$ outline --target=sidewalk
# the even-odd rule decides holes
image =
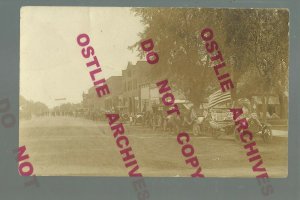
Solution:
[[[273,136],[280,137],[288,137],[288,131],[286,130],[287,131],[283,130],[276,130],[272,129],[272,132]]]

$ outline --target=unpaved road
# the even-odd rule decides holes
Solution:
[[[34,171],[36,175],[48,176],[59,175],[71,176],[75,175],[86,176],[127,176],[128,169],[125,168],[114,139],[106,121],[102,122],[94,122],[86,119],[66,117],[41,117],[26,121],[20,121],[20,146],[26,145],[27,151],[30,155],[30,160],[34,167]],[[126,135],[128,135],[132,148],[140,167],[140,171],[145,176],[188,176],[195,171],[192,167],[186,165],[181,154],[181,147],[177,142],[175,135],[165,133],[161,131],[156,131],[138,126],[133,126],[125,125]],[[248,162],[245,150],[228,136],[215,140],[209,137],[196,137],[192,136],[191,140],[201,164],[204,173],[206,177],[254,177],[259,174],[252,173],[252,165]],[[257,139],[258,147],[264,161],[264,165],[271,177],[287,177],[287,138],[281,137],[274,137],[271,144],[265,144],[259,139]]]

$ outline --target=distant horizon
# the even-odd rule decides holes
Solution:
[[[67,102],[68,98],[64,97],[60,97],[54,98],[55,101],[59,101],[65,99],[67,101],[65,102],[61,103],[53,106],[52,107],[45,102],[38,100],[31,99],[20,93],[19,97],[23,97],[28,101],[39,102],[45,104],[49,109],[53,109],[54,107],[62,105],[68,103],[75,104],[82,103],[80,102],[84,99],[82,99],[82,94],[84,93],[88,93],[88,90],[94,87],[95,86],[91,84],[91,86],[87,89],[81,92],[81,95],[80,93],[81,98],[79,102],[74,102],[68,101]],[[122,77],[122,75],[111,75],[111,76],[106,79],[108,79],[112,77]]]

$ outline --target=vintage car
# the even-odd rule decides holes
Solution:
[[[235,102],[232,101],[230,93],[223,93],[217,90],[217,92],[209,96],[209,113],[208,115],[209,119],[209,123],[211,127],[211,131],[213,138],[217,138],[221,135],[229,135],[233,134],[236,142],[240,142],[240,134],[236,131],[235,126],[230,108],[238,106],[239,107],[244,109],[242,110],[247,110],[248,114],[244,113],[243,116],[247,119],[249,126],[249,130],[256,136],[261,136],[264,142],[269,143],[272,139],[272,131],[271,126],[265,123],[260,122],[256,114],[252,112],[251,105],[249,100],[245,98],[240,99]]]
[[[248,112],[242,115],[242,117],[246,118],[248,125],[248,130],[249,130],[253,133],[255,137],[261,137],[265,143],[269,143],[271,142],[273,137],[271,125],[265,122],[261,122],[259,119],[257,114],[252,111],[252,108],[248,99],[242,98],[237,101],[237,105],[238,105]],[[239,143],[241,142],[240,137],[240,135],[237,130],[234,130],[235,141]]]

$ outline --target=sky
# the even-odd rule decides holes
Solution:
[[[138,33],[143,31],[144,27],[141,23],[139,18],[132,13],[129,8],[104,8],[96,7],[92,8],[84,7],[23,7],[21,11],[20,38],[20,94],[28,100],[39,101],[44,103],[51,108],[64,102],[79,103],[82,99],[82,93],[92,87],[93,83],[89,75],[89,69],[84,65],[88,60],[83,58],[81,54],[81,47],[77,44],[76,39],[79,34],[84,33],[88,34],[90,38],[90,44],[95,49],[95,53],[101,65],[103,77],[108,78],[113,75],[122,75],[122,69],[126,69],[128,61],[135,63],[138,59],[136,50],[133,52],[127,48],[140,40]],[[54,99],[66,98],[66,101],[58,101]]]

